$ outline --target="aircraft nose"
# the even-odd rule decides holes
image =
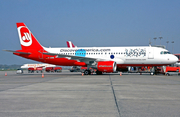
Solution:
[[[178,58],[174,55],[173,55],[170,60],[174,63],[178,61]]]

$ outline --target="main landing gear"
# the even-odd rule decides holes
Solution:
[[[83,75],[92,75],[90,74],[94,72],[94,71],[86,69],[83,73],[85,74]],[[96,73],[98,75],[102,75],[102,72],[97,70]]]
[[[91,75],[91,71],[89,70],[85,70],[84,73],[84,75]]]

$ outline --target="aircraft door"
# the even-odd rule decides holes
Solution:
[[[148,52],[149,50],[148,55],[148,59],[154,59],[154,48],[149,48]]]

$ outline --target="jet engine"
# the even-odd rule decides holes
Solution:
[[[97,70],[101,72],[115,72],[117,67],[116,62],[112,61],[101,61],[97,63]]]

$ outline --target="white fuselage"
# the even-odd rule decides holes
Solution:
[[[169,53],[168,50],[159,47],[143,46],[139,46],[135,47],[135,46],[133,47],[86,47],[68,48],[44,48],[47,52],[51,53],[74,56],[78,56],[88,58],[93,58],[97,60],[95,61],[114,61],[118,64],[133,65],[138,65],[143,64],[148,65],[154,64],[152,65],[159,64],[157,65],[171,64],[177,61],[177,57]]]
[[[23,64],[25,65],[21,66],[21,68],[25,69],[32,68],[30,67],[35,68],[40,67],[44,68],[49,67],[55,67],[57,65],[47,64]]]

